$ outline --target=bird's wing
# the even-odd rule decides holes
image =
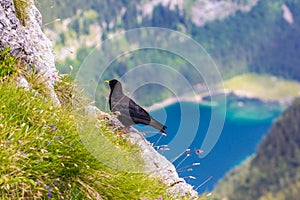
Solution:
[[[151,118],[148,112],[142,108],[142,107],[137,104],[131,99],[129,101],[129,113],[134,123],[139,123],[147,125],[150,123],[151,119]]]
[[[129,111],[131,118],[135,123],[139,123],[152,126],[153,127],[157,129],[163,133],[163,135],[166,135],[166,129],[167,127],[156,120],[149,115],[149,113],[140,106],[136,104],[133,100],[130,99],[129,104]]]

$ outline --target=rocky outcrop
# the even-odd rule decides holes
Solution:
[[[155,150],[151,144],[145,139],[143,135],[134,128],[129,128],[129,134],[123,135],[133,143],[138,144],[141,150],[142,157],[145,162],[145,169],[151,176],[158,177],[166,184],[171,187],[166,191],[175,198],[179,196],[186,197],[190,199],[197,199],[198,194],[191,185],[187,184],[183,178],[179,178],[178,174],[173,164]]]
[[[127,134],[121,135],[131,142],[138,145],[140,147],[140,151],[145,164],[144,169],[150,176],[157,177],[164,183],[169,186],[168,193],[176,199],[184,197],[188,199],[198,199],[198,193],[194,190],[192,186],[187,183],[184,179],[179,177],[177,172],[173,164],[169,161],[162,155],[157,152],[149,142],[144,137],[142,133],[133,128],[130,128]],[[89,106],[86,110],[87,115],[99,115],[106,116],[114,125],[118,126],[122,126],[118,120],[112,116],[104,112],[100,111],[97,107]]]
[[[243,2],[233,1],[223,1],[215,0],[217,1],[206,0],[202,0],[200,1],[196,1],[193,7],[192,6],[191,17],[192,22],[196,24],[198,26],[204,26],[207,22],[217,20],[221,20],[231,15],[233,15],[238,11],[247,12],[251,10],[251,8],[257,4],[258,0],[247,0]]]
[[[22,21],[22,25],[18,18],[17,18],[13,0],[1,0],[0,5],[0,51],[7,47],[10,47],[10,51],[13,56],[21,61],[27,71],[34,69],[37,73],[38,76],[43,78],[45,84],[49,89],[51,97],[56,105],[60,104],[58,99],[54,91],[54,84],[58,79],[58,74],[55,67],[54,58],[52,51],[52,45],[49,39],[44,34],[42,31],[42,17],[40,13],[34,5],[34,0],[23,1],[19,4],[23,7],[18,9],[26,20]],[[24,86],[28,85],[23,76],[19,79],[23,81],[19,83]],[[20,2],[19,0],[14,2]]]
[[[286,4],[283,4],[281,8],[282,8],[283,12],[283,17],[287,23],[291,24],[291,26],[294,22],[294,19],[293,14],[289,8]]]
[[[171,10],[175,10],[177,7],[180,13],[188,12],[191,20],[195,25],[200,26],[204,26],[207,22],[217,20],[221,20],[231,15],[233,15],[238,11],[247,12],[251,10],[251,8],[257,4],[258,0],[247,0],[243,1],[225,0],[198,0],[192,1],[175,0],[177,1],[171,0],[157,0],[153,1],[147,1],[147,2],[137,6],[137,8],[145,17],[152,18],[154,8],[159,5],[169,8]]]

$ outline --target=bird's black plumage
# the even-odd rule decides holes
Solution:
[[[148,112],[123,93],[122,85],[121,84],[118,80],[114,79],[113,80],[107,81],[106,81],[109,85],[111,90],[110,93],[109,98],[109,102],[110,110],[113,112],[119,112],[118,116],[117,116],[119,120],[123,125],[127,127],[132,125],[135,124],[140,124],[149,125],[159,130],[162,134],[166,135],[166,126],[160,123],[151,116],[150,116]]]

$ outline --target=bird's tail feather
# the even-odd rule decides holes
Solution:
[[[156,120],[152,118],[151,119],[150,123],[149,125],[159,130],[163,135],[167,135],[166,131],[167,127],[166,126],[161,124],[161,123]]]

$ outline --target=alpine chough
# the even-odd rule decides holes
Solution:
[[[106,80],[105,82],[109,84],[110,88],[109,101],[109,106],[111,111],[117,113],[118,113],[117,117],[120,122],[125,126],[125,130],[129,128],[129,126],[133,125],[134,124],[142,124],[151,126],[158,130],[164,135],[166,135],[166,129],[167,127],[156,120],[144,109],[123,93],[122,86],[121,84],[118,80],[114,79],[112,80]]]

